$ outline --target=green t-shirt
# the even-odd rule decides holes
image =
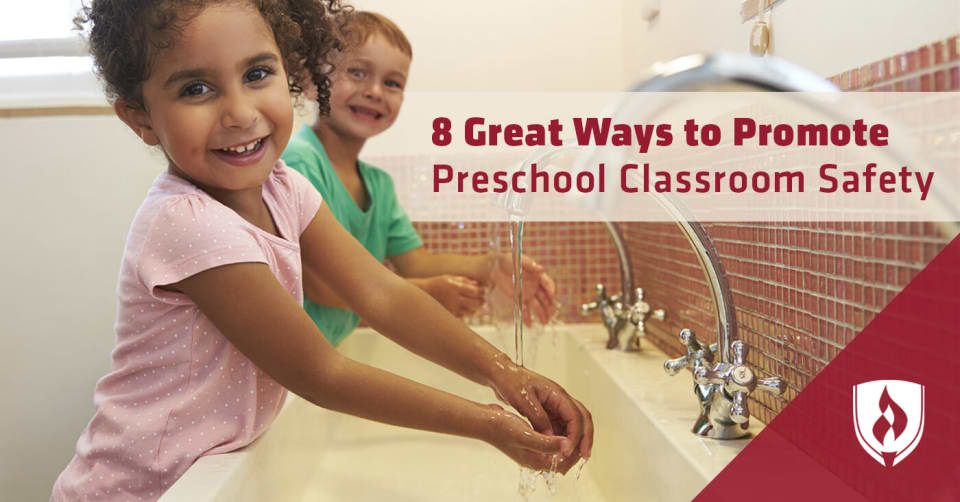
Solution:
[[[385,171],[360,161],[356,164],[369,196],[366,211],[359,208],[338,177],[320,141],[310,126],[305,126],[293,136],[281,157],[287,165],[301,173],[317,188],[336,219],[381,263],[387,257],[404,253],[422,246],[422,242],[397,199],[392,178]],[[355,328],[360,319],[353,311],[317,304],[305,298],[304,306],[306,311],[332,344],[337,345]]]

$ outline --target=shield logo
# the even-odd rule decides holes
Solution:
[[[873,458],[886,467],[895,466],[915,449],[922,437],[924,422],[924,385],[900,380],[875,380],[853,386],[853,419],[856,437],[862,448]]]

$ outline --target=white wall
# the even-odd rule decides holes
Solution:
[[[0,485],[10,500],[44,500],[57,473],[67,464],[77,437],[92,415],[92,390],[96,380],[109,368],[116,300],[115,289],[123,243],[131,219],[162,162],[113,116],[0,119],[5,176],[0,188],[0,212],[4,219],[4,243],[0,271],[4,284],[0,299],[0,375],[0,392],[6,398],[0,426],[4,431],[4,446],[0,454]]]
[[[398,24],[410,40],[414,55],[408,88],[420,91],[616,91],[622,89],[624,79],[620,62],[624,53],[622,30],[622,0],[490,0],[482,2],[439,0],[419,0],[415,2],[399,2],[395,0],[358,0],[352,3],[359,8],[384,14]]]
[[[115,283],[125,235],[130,221],[153,178],[164,168],[162,157],[146,148],[112,116],[0,119],[0,144],[6,175],[0,189],[4,242],[0,271],[4,284],[0,299],[0,392],[6,399],[0,425],[5,441],[0,453],[0,486],[5,500],[44,500],[55,477],[71,457],[77,436],[93,414],[92,392],[95,381],[108,370],[115,310]],[[664,0],[660,18],[650,25],[639,19],[638,0],[575,1],[571,0],[424,1],[362,0],[360,6],[391,16],[409,34],[415,55],[409,89],[417,91],[611,91],[625,89],[649,63],[691,52],[714,49],[737,50],[745,48],[750,26],[739,23],[739,2],[732,0]],[[956,0],[931,0],[910,6],[899,0],[783,0],[774,12],[774,48],[776,53],[826,76],[960,31]],[[371,142],[370,151],[389,152],[389,143]],[[872,16],[850,8],[851,4],[877,11]]]

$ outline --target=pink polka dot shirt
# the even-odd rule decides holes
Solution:
[[[97,383],[94,398],[97,411],[77,442],[76,454],[53,486],[53,501],[99,500],[157,500],[200,456],[232,451],[251,443],[271,424],[285,400],[286,390],[252,363],[227,340],[187,296],[157,288],[221,265],[242,262],[265,262],[280,282],[299,303],[303,300],[299,238],[321,205],[321,196],[305,178],[279,161],[263,186],[263,198],[273,216],[280,237],[264,232],[190,183],[166,172],[158,177],[133,221],[126,243],[119,279],[115,347],[112,353],[112,370]]]

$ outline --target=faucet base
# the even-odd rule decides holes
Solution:
[[[729,396],[723,391],[722,387],[712,384],[701,385],[694,383],[694,392],[700,403],[700,414],[691,430],[695,434],[699,436],[722,440],[739,439],[749,435],[749,419],[739,424],[730,419],[731,402]]]
[[[637,335],[636,330],[623,341],[616,335],[616,331],[611,330],[609,333],[609,337],[606,346],[607,350],[619,350],[625,352],[639,352],[642,350],[640,341],[641,337]]]
[[[700,415],[697,420],[691,431],[698,436],[724,440],[745,438],[750,435],[749,429],[749,422],[741,424],[734,423],[726,424],[719,424],[710,420],[706,415]]]
[[[636,330],[625,340],[622,350],[626,352],[639,352],[642,350],[641,343],[641,337],[636,334]]]

